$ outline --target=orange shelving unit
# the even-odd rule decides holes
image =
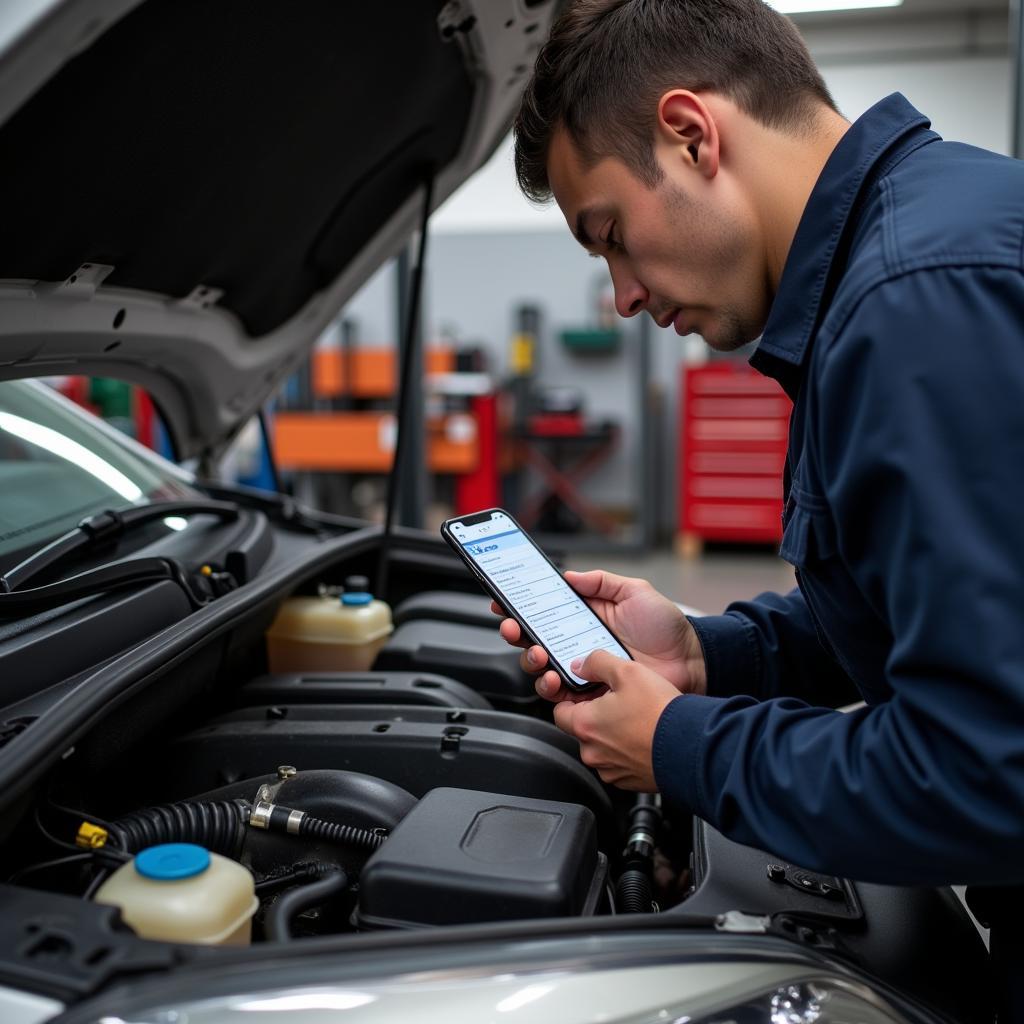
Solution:
[[[274,456],[278,466],[285,470],[384,473],[390,471],[394,455],[395,437],[395,417],[388,411],[354,411],[350,412],[282,412],[275,415],[273,435]],[[474,418],[463,413],[428,419],[428,467],[433,473],[470,473],[479,461],[479,432]]]
[[[326,348],[313,352],[309,369],[309,391],[316,409],[279,410],[274,413],[271,440],[276,465],[285,471],[323,473],[387,474],[393,466],[396,437],[395,417],[391,409],[380,407],[395,396],[398,372],[397,355],[393,347],[352,346]],[[454,476],[456,511],[473,511],[472,503],[486,500],[496,505],[498,488],[496,398],[494,392],[470,393],[464,409],[427,417],[425,450],[428,472]],[[424,375],[452,375],[458,379],[454,349],[434,345],[424,350]]]
[[[394,393],[397,379],[397,360],[395,350],[389,347],[363,347],[347,350],[332,348],[315,351],[312,356],[311,375],[312,391],[315,397],[327,399],[345,397],[364,399],[391,397]],[[450,348],[430,347],[424,353],[426,374],[454,372],[455,364],[454,352]]]

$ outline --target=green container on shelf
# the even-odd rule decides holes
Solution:
[[[620,340],[620,331],[616,328],[586,328],[561,331],[560,336],[561,342],[568,350],[583,354],[600,354],[618,351]]]
[[[99,408],[101,416],[106,419],[130,419],[133,413],[132,390],[131,385],[125,382],[113,379],[96,377],[90,380],[89,399]]]

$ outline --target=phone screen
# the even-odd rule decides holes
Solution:
[[[566,678],[580,685],[588,682],[570,671],[569,666],[576,658],[602,648],[628,661],[630,655],[571,587],[530,538],[507,514],[496,510],[487,521],[470,524],[456,520],[449,523],[450,534],[502,597],[500,602],[521,621],[548,652]]]

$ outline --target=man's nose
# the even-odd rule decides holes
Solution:
[[[621,317],[626,318],[634,316],[645,309],[650,296],[648,291],[641,282],[622,268],[617,268],[612,273],[616,310]]]

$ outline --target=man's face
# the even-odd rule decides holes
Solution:
[[[749,209],[724,176],[711,182],[689,170],[677,153],[655,154],[665,175],[654,188],[647,187],[620,159],[606,158],[586,171],[568,134],[560,130],[553,137],[548,159],[548,175],[553,194],[572,232],[591,254],[606,259],[614,286],[616,309],[625,318],[647,310],[660,327],[673,326],[678,334],[699,333],[714,350],[731,351],[759,337],[771,304],[771,289],[763,254]]]

